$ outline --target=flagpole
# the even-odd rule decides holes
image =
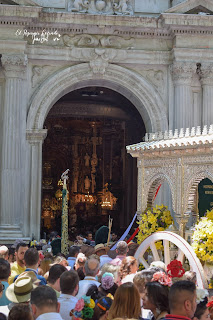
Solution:
[[[62,217],[61,236],[61,252],[66,255],[67,255],[69,250],[68,241],[68,208],[67,189],[67,184],[69,168],[62,174],[61,178],[63,181],[62,200]]]

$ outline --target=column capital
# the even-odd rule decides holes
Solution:
[[[196,74],[196,64],[194,63],[190,63],[182,61],[177,61],[179,62],[175,62],[171,65],[170,66],[170,70],[175,84],[186,85],[191,85],[192,77],[195,72]]]
[[[2,54],[1,61],[4,71],[6,77],[13,78],[21,78],[21,79],[25,78],[25,74],[28,62],[27,55],[23,54]]]
[[[34,145],[36,145],[42,142],[43,142],[47,135],[47,129],[42,129],[38,130],[34,129],[36,130],[27,130],[26,133],[26,139],[28,140],[29,144]]]
[[[201,78],[201,84],[204,85],[213,85],[213,63],[211,62],[207,63],[201,63],[200,72],[199,74]]]

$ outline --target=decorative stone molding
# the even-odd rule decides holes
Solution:
[[[6,77],[17,78],[24,78],[25,76],[26,69],[28,62],[27,55],[23,54],[2,54],[1,60],[2,64]]]
[[[35,88],[37,84],[47,77],[50,73],[55,71],[56,69],[56,67],[48,66],[43,66],[35,65],[37,66],[33,66],[32,71],[32,75],[31,80],[32,84],[32,88]]]
[[[143,70],[141,73],[142,75],[146,77],[147,80],[151,82],[161,95],[162,96],[164,96],[165,92],[166,84],[166,80],[165,73],[161,70],[151,69],[147,69],[149,70]]]
[[[38,130],[27,130],[26,134],[26,138],[29,143],[29,144],[34,145],[39,144],[37,143],[43,142],[47,135],[47,129],[42,129]]]
[[[151,128],[157,131],[164,130],[164,128],[168,128],[168,122],[166,108],[160,96],[150,83],[149,83],[137,73],[117,65],[109,63],[109,64],[105,72],[102,76],[102,82],[106,87],[114,89],[118,87],[120,93],[127,97],[136,107]],[[100,77],[95,75],[91,70],[91,66],[87,63],[82,63],[62,70],[46,79],[43,84],[39,86],[32,99],[32,102],[28,112],[27,127],[29,130],[43,128],[44,121],[53,103],[59,99],[63,95],[71,91],[73,87],[77,88],[81,88],[83,82],[83,87],[86,83],[96,85],[100,85]]]
[[[89,47],[96,48],[94,47],[111,48],[115,48],[120,49],[124,48],[127,49],[131,49],[133,48],[134,38],[129,38],[127,39],[123,37],[119,36],[107,35],[109,36],[100,36],[96,35],[84,34],[76,35],[72,36],[65,34],[62,38],[65,46],[72,47],[78,47],[80,48],[85,47]]]
[[[112,14],[119,15],[133,15],[133,9],[132,0],[69,0],[68,3],[68,11],[76,12],[81,13],[97,14],[112,15]]]
[[[117,54],[116,50],[112,49],[108,50],[96,48],[95,50],[94,48],[95,55],[93,59],[93,60],[90,61],[90,66],[94,74],[104,74],[108,65],[108,61],[113,61]]]
[[[200,73],[201,81],[202,85],[213,85],[213,63],[209,62],[210,63],[202,63],[200,69]]]
[[[171,72],[175,85],[181,84],[182,85],[191,85],[192,77],[195,72],[196,74],[196,63],[180,62],[174,62],[170,67]]]
[[[188,127],[185,131],[183,128],[179,130],[177,128],[174,132],[171,130],[163,132],[165,133],[160,132],[154,133],[146,133],[145,138],[145,142],[143,142],[133,145],[127,147],[127,151],[135,151],[139,152],[139,151],[143,152],[147,150],[151,150],[168,149],[172,149],[180,147],[182,149],[188,147],[194,147],[198,148],[199,145],[211,145],[213,141],[213,125],[208,126],[210,127],[204,126],[202,132],[200,126],[196,128],[192,126],[191,131]]]

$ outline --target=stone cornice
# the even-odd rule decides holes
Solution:
[[[173,48],[171,51],[172,60],[174,59],[177,61],[186,61],[190,62],[194,61],[196,63],[204,61],[208,62],[213,63],[213,58],[211,50],[198,49],[194,48]]]
[[[176,157],[178,154],[187,156],[192,154],[197,155],[201,154],[212,153],[213,149],[212,143],[213,141],[213,125],[210,125],[210,127],[204,126],[202,133],[200,127],[189,129],[188,127],[185,131],[185,133],[183,128],[179,130],[176,129],[174,133],[170,130],[163,133],[162,132],[146,134],[145,138],[145,142],[140,143],[132,145],[126,147],[128,153],[137,158],[139,154],[148,157],[169,157],[167,156]]]
[[[62,33],[64,32],[81,33],[90,33],[93,29],[93,33],[106,34],[115,34],[125,36],[144,37],[171,37],[177,34],[189,33],[200,34],[213,34],[213,16],[206,16],[164,13],[157,18],[130,16],[97,15],[79,14],[67,12],[44,12],[42,7],[15,6],[1,5],[0,8],[0,24],[3,25],[21,26],[29,28],[30,27],[36,30],[47,28],[55,28]]]
[[[190,14],[164,13],[159,16],[158,20],[162,23],[162,27],[171,26],[173,26],[178,29],[180,27],[184,27],[185,30],[190,30],[190,28],[199,27],[207,28],[211,28],[213,25],[213,16],[211,15],[203,16]]]

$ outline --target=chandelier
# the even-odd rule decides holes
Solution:
[[[80,194],[80,193],[75,195],[75,201],[76,203],[83,202],[87,203],[94,204],[98,201],[97,200],[96,196],[92,195],[88,192],[87,194]]]
[[[101,207],[104,209],[112,210],[117,201],[117,198],[115,197],[114,196],[108,189],[108,183],[106,183],[104,187],[103,192],[101,204]]]

